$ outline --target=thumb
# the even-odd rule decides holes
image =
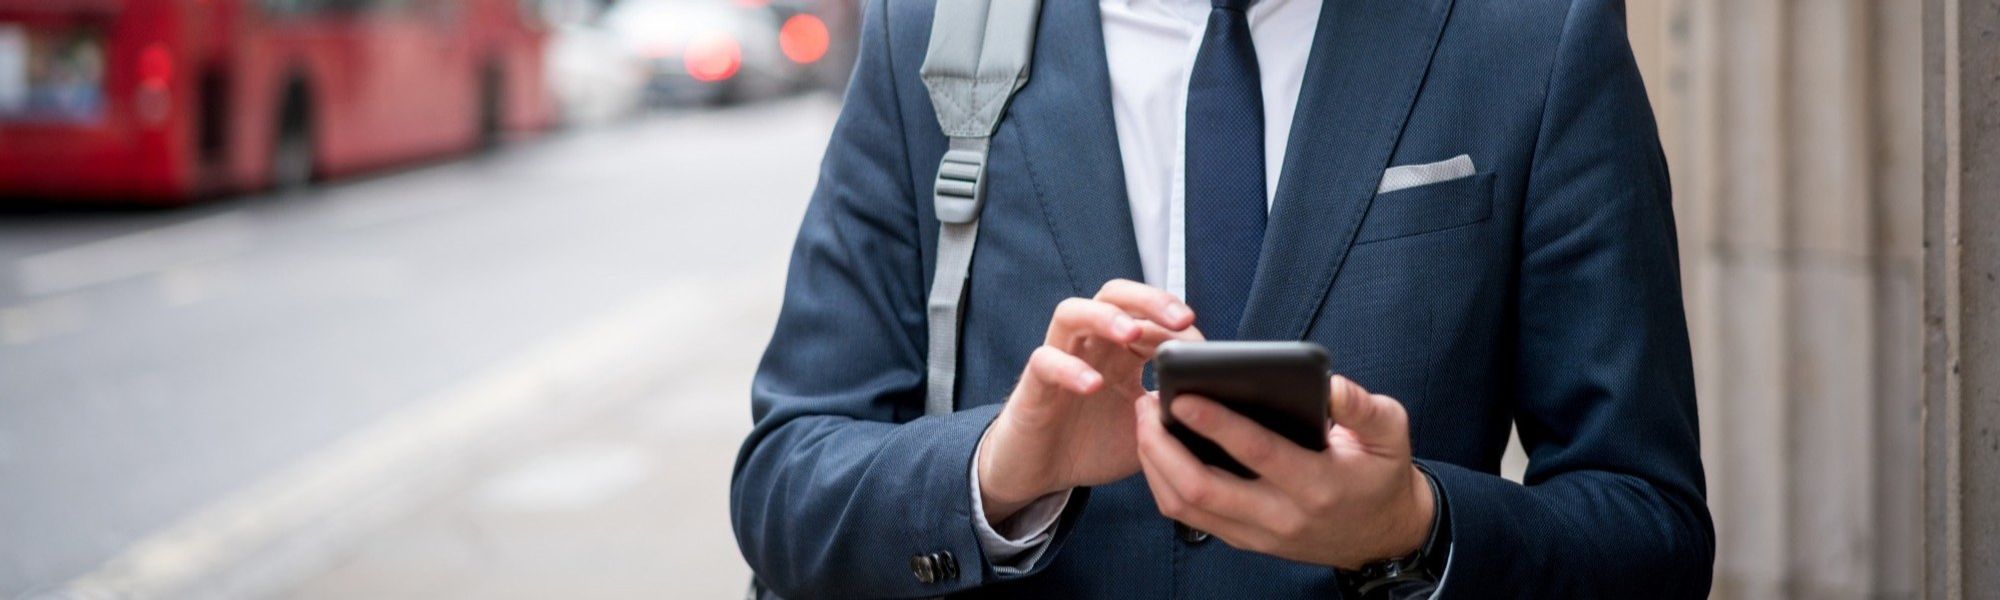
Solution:
[[[1335,425],[1350,430],[1357,439],[1369,445],[1393,444],[1399,446],[1406,444],[1408,434],[1407,416],[1402,405],[1388,396],[1372,394],[1358,384],[1342,376],[1336,375],[1331,380],[1330,411]]]

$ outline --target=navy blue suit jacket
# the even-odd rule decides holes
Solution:
[[[1617,0],[1327,0],[1320,19],[1261,258],[1240,330],[1244,339],[1313,340],[1331,349],[1335,370],[1408,406],[1415,454],[1435,477],[1447,501],[1453,546],[1443,596],[1640,597],[1706,595],[1711,579],[1714,534],[1706,506],[1667,171]],[[754,427],[736,462],[730,505],[740,548],[762,584],[787,597],[917,597],[949,594],[1048,597],[1336,597],[1333,570],[1241,551],[1220,543],[1182,544],[1138,477],[1076,494],[1047,555],[1026,575],[1000,576],[982,558],[967,481],[972,453],[1063,298],[1092,295],[1107,279],[1142,279],[1116,142],[1097,4],[1094,0],[1045,0],[1029,83],[1017,94],[992,144],[991,174],[966,311],[956,414],[923,417],[926,297],[938,234],[929,191],[946,144],[919,76],[934,7],[922,0],[885,0],[871,5],[862,32],[861,57],[793,252],[783,310],[753,386]],[[1384,168],[1441,160],[1471,154],[1480,171],[1474,177],[1377,195]],[[912,575],[910,557],[942,551],[959,561],[959,576],[927,585]],[[1513,423],[1531,460],[1523,486],[1496,476]]]

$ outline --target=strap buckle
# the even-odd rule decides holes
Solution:
[[[951,224],[963,224],[975,222],[978,218],[984,197],[986,162],[989,137],[951,138],[951,148],[942,157],[934,186],[934,209],[939,222]]]

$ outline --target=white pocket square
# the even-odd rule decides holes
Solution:
[[[1449,181],[1474,175],[1476,170],[1470,155],[1462,154],[1447,160],[1434,163],[1391,167],[1384,172],[1377,193],[1382,194],[1415,187]]]

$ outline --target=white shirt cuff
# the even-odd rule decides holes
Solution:
[[[1058,520],[1066,507],[1074,490],[1052,493],[1037,499],[996,526],[987,518],[982,499],[978,470],[980,450],[976,449],[969,478],[976,531],[977,537],[988,562],[999,575],[1019,575],[1028,571],[1048,549]]]

